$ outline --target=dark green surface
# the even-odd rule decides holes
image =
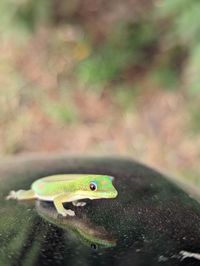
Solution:
[[[48,157],[42,156],[33,158],[19,159],[2,162],[0,166],[0,239],[1,246],[0,253],[0,266],[9,265],[141,265],[198,265],[199,260],[188,258],[181,261],[180,251],[186,251],[198,253],[200,245],[200,205],[186,194],[158,173],[142,165],[130,160],[106,158],[72,158],[64,155]],[[64,218],[58,217],[52,204],[43,202],[31,203],[21,203],[14,201],[6,201],[5,197],[11,189],[27,189],[33,181],[40,177],[59,173],[84,173],[107,174],[115,176],[114,184],[120,195],[115,199],[89,201],[85,207],[72,207],[78,215],[74,218]]]

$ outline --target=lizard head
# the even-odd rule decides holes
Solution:
[[[87,198],[91,199],[108,198],[113,198],[117,197],[118,193],[114,186],[113,186],[112,182],[114,178],[110,176],[104,175],[87,175],[82,181],[82,191],[87,194]]]

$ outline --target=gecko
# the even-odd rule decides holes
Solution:
[[[7,197],[7,199],[26,200],[33,200],[35,199],[53,202],[57,212],[63,216],[74,216],[75,214],[74,210],[64,208],[63,203],[67,202],[71,202],[75,206],[84,206],[87,204],[83,201],[78,201],[84,199],[89,199],[91,200],[105,198],[113,198],[117,197],[118,193],[112,183],[114,177],[106,175],[82,174],[64,174],[60,175],[54,175],[41,178],[32,183],[30,190],[25,190],[11,191]]]

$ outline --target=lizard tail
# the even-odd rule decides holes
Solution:
[[[5,198],[8,200],[12,199],[21,200],[29,200],[36,199],[36,198],[35,194],[33,190],[20,190],[16,191],[10,191],[9,195]]]

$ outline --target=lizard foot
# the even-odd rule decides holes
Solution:
[[[17,199],[18,197],[18,193],[24,191],[24,190],[15,191],[13,190],[11,191],[10,191],[9,195],[5,198],[8,200],[13,199]]]
[[[7,195],[9,196],[6,196],[6,200],[15,199],[17,198],[16,193],[16,191],[9,191],[11,192]]]
[[[77,207],[82,207],[86,205],[86,202],[83,202],[73,201],[72,204]]]
[[[68,210],[65,209],[62,211],[58,213],[65,217],[68,216],[75,216],[75,212],[72,210],[68,209]]]

